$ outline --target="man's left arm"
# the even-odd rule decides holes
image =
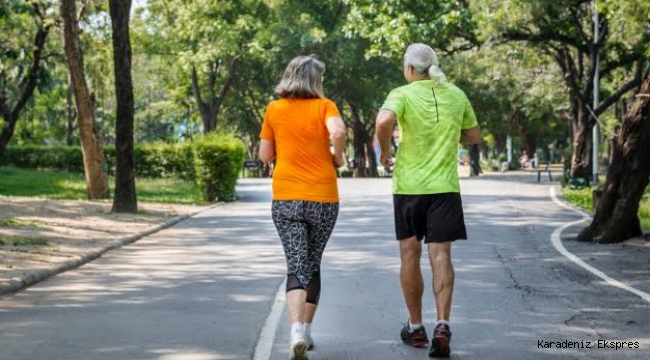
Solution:
[[[461,131],[461,134],[460,143],[466,145],[478,144],[482,142],[481,131],[479,126],[477,126],[467,129]]]
[[[460,143],[466,145],[478,144],[482,142],[481,131],[474,111],[468,99],[466,99],[465,110],[463,116],[461,130],[462,128],[461,134]]]

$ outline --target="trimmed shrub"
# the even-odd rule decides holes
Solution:
[[[136,145],[134,149],[137,176],[152,178],[180,178],[186,180],[194,180],[194,172],[192,148],[190,144],[178,144],[174,145],[162,143]],[[2,164],[31,169],[47,169],[62,170],[75,173],[84,173],[82,149],[78,146],[29,146],[12,146],[7,148]],[[115,145],[106,145],[105,150],[106,160],[109,164],[109,168],[114,169],[115,165]]]
[[[53,146],[25,145],[27,146],[7,147],[2,165],[10,165],[22,168],[37,169],[49,169],[62,170],[77,173],[84,171],[83,159],[81,147]]]
[[[242,168],[245,155],[244,144],[234,136],[223,134],[210,134],[191,144],[184,143],[174,145],[162,143],[153,143],[136,145],[134,152],[137,176],[149,178],[179,178],[185,180],[195,181],[202,193],[204,200],[209,202],[234,200],[236,181]],[[74,173],[84,173],[82,152],[80,146],[12,146],[7,148],[2,164],[21,168],[62,170]],[[111,173],[115,167],[115,146],[109,144],[104,149]]]
[[[245,151],[244,144],[238,139],[231,135],[213,133],[207,135],[193,144],[194,152],[194,161],[196,180],[204,200],[208,202],[225,201],[231,201],[235,199],[235,187],[245,156]]]
[[[150,178],[166,178],[175,177],[187,180],[194,180],[194,172],[192,148],[190,144],[180,144],[172,145],[164,143],[149,143],[136,146],[134,152],[137,175]]]

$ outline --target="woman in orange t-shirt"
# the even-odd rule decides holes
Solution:
[[[311,326],[320,296],[320,267],[322,254],[336,222],[339,208],[336,169],[344,164],[343,154],[346,129],[336,105],[324,97],[322,87],[322,77],[325,67],[323,63],[311,56],[298,56],[289,63],[276,90],[281,99],[270,103],[267,108],[261,132],[260,159],[266,163],[274,159],[272,216],[283,246],[287,261],[287,271],[286,296],[292,325],[290,355],[293,360],[307,359],[306,351],[312,347]],[[330,139],[335,153],[330,151]]]

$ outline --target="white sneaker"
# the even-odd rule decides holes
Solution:
[[[308,344],[304,333],[293,333],[292,331],[291,337],[290,356],[290,360],[308,360],[307,353],[308,348]]]
[[[314,346],[314,342],[313,339],[310,334],[305,334],[304,337],[306,343],[308,348],[308,350],[312,350]]]

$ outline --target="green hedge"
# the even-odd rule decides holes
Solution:
[[[229,201],[234,199],[236,182],[245,157],[245,151],[243,143],[232,135],[218,134],[211,134],[191,144],[187,143],[181,144],[152,143],[136,145],[134,151],[137,176],[148,178],[178,178],[186,180],[196,181],[206,201]],[[5,155],[0,164],[22,168],[60,170],[75,173],[84,173],[82,152],[80,146],[11,146],[6,149]],[[104,148],[110,170],[115,168],[115,147],[110,145]]]
[[[179,178],[187,180],[194,180],[193,152],[190,144],[180,144],[174,145],[162,143],[136,145],[134,149],[137,176],[151,178]],[[84,169],[82,151],[79,146],[12,146],[7,148],[2,164],[29,169],[47,169],[60,170],[75,173],[83,173]],[[115,168],[115,149],[113,145],[105,146],[105,155],[111,169]]]
[[[210,134],[195,142],[194,145],[194,158],[196,181],[201,191],[204,200],[209,202],[220,201],[232,201],[235,197],[235,185],[245,157],[245,149],[243,144],[240,140],[228,135],[218,134]]]
[[[25,146],[10,146],[6,149],[4,158],[2,160],[2,165],[8,165],[22,168],[35,169],[52,169],[61,170],[74,173],[82,173],[84,169],[81,147],[69,146],[43,146],[27,145]]]

